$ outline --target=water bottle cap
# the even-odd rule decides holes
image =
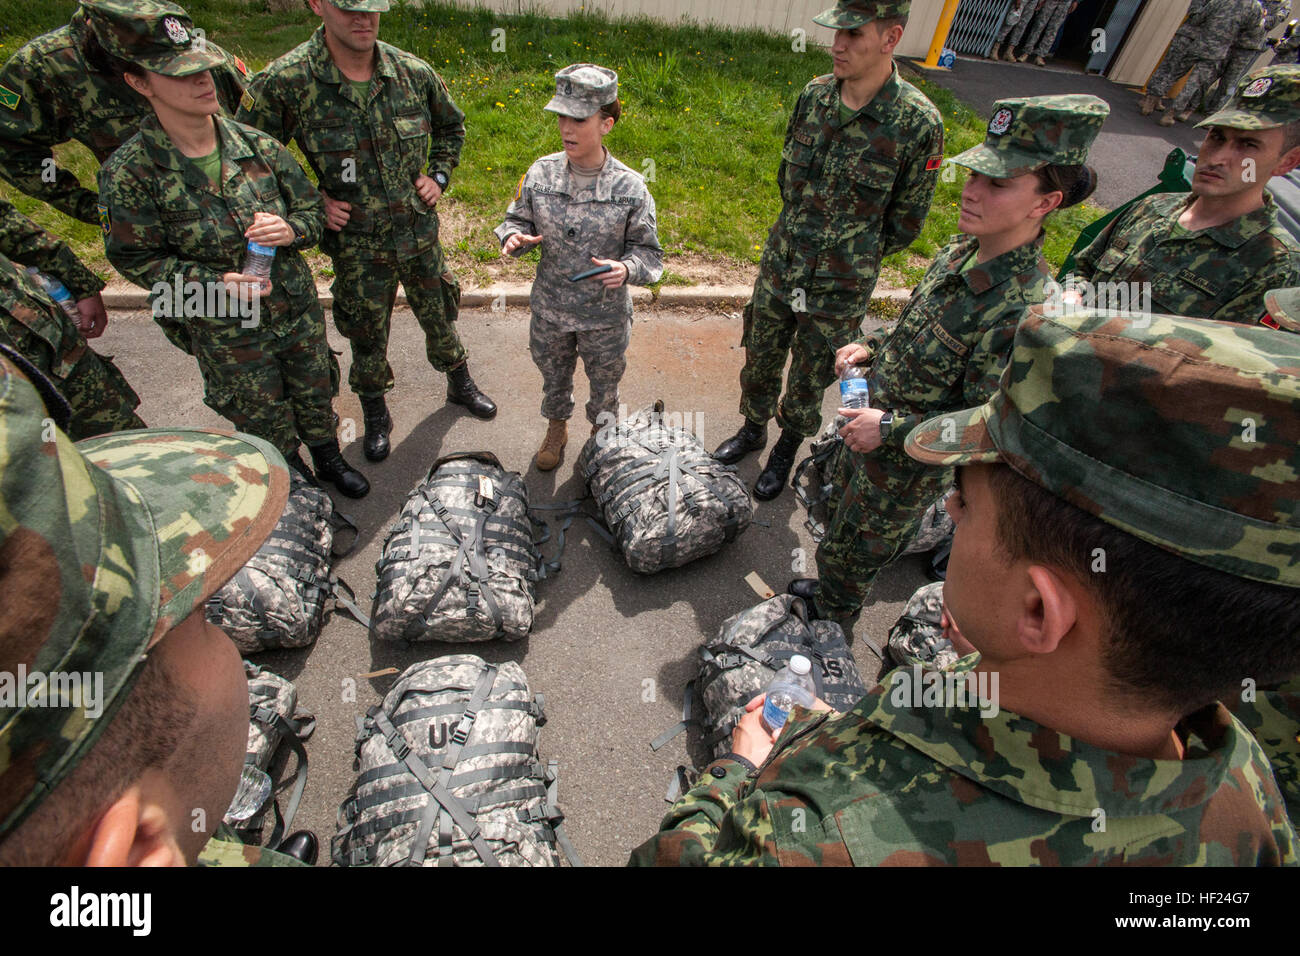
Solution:
[[[811,661],[805,656],[796,654],[791,657],[789,662],[789,666],[792,672],[798,675],[806,675],[810,673],[811,669]]]
[[[256,254],[274,256],[276,251],[275,247],[264,246],[250,240],[248,244],[248,250]]]

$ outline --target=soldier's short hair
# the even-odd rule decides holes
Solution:
[[[909,18],[907,14],[899,17],[881,18],[877,20],[881,33],[886,32],[894,26],[898,26],[905,29]]]
[[[1291,150],[1300,146],[1300,121],[1294,121],[1286,124],[1283,128],[1284,133],[1283,154]]]
[[[196,711],[189,694],[174,678],[167,665],[163,644],[150,653],[139,675],[115,715],[104,714],[100,719],[110,720],[99,739],[70,774],[0,844],[0,866],[53,866],[63,861],[75,841],[148,769],[164,769],[185,737],[190,735]],[[208,823],[214,829],[219,820]]]
[[[996,543],[1010,560],[1025,560],[1059,568],[1091,590],[1101,608],[1105,647],[1102,663],[1118,692],[1146,710],[1156,707],[1185,715],[1215,700],[1239,694],[1245,677],[1261,686],[1281,681],[1300,671],[1300,607],[1295,588],[1254,581],[1199,564],[1145,542],[1082,511],[1001,463],[989,466],[989,487],[996,506]],[[1097,548],[1105,560],[1104,572],[1097,571]]]

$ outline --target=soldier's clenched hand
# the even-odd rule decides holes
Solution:
[[[333,231],[341,231],[346,225],[350,219],[351,204],[347,202],[336,200],[330,197],[324,190],[319,190],[324,201],[326,217],[326,227]]]
[[[289,245],[294,239],[294,232],[291,226],[278,215],[259,211],[254,215],[254,223],[244,234],[248,240],[266,246],[280,247]]]
[[[624,284],[628,275],[628,267],[619,260],[601,259],[592,256],[591,262],[598,266],[610,266],[612,271],[591,277],[588,281],[599,280],[608,289],[614,289]]]
[[[261,278],[253,275],[230,272],[222,275],[222,279],[226,287],[228,293],[236,297],[242,303],[250,303],[259,296],[270,292],[271,286],[270,280]]]
[[[839,408],[838,414],[850,420],[840,429],[839,434],[844,440],[847,447],[852,451],[864,453],[873,451],[881,445],[880,421],[884,414],[883,410],[870,408],[861,409]]]
[[[858,343],[851,343],[837,350],[835,360],[835,370],[837,375],[841,374],[847,365],[858,365],[865,364],[870,357],[870,353],[865,346]]]
[[[108,321],[104,304],[99,292],[75,302],[80,318],[77,323],[78,327],[87,339],[101,336]]]
[[[414,184],[418,195],[425,204],[431,206],[435,205],[441,197],[442,189],[436,181],[427,175],[422,174],[416,177]]]
[[[542,242],[543,238],[541,235],[527,235],[520,233],[513,233],[506,240],[502,248],[502,256],[510,255],[516,250],[524,246],[530,246]]]

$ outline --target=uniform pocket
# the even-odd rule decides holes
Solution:
[[[343,120],[335,124],[316,124],[301,129],[298,136],[305,152],[314,153],[356,153],[358,141],[356,131]]]
[[[448,271],[441,274],[441,290],[443,301],[445,317],[450,321],[455,321],[458,317],[459,306],[461,299],[461,289],[457,278],[452,272]]]

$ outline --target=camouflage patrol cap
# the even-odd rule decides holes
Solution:
[[[1048,164],[1079,165],[1086,161],[1089,149],[1109,112],[1109,104],[1096,96],[1080,94],[1001,99],[995,102],[984,142],[953,157],[947,161],[994,178],[1008,178],[1023,175]]]
[[[236,433],[156,429],[116,433],[74,443],[54,425],[32,382],[8,359],[0,355],[0,840],[11,831],[64,779],[93,745],[138,675],[147,650],[195,610],[246,563],[275,526],[287,498],[289,479],[282,457],[266,442]]]
[[[1300,288],[1293,288],[1270,289],[1264,296],[1265,315],[1260,319],[1260,323],[1269,327],[1300,334]]]
[[[388,12],[390,8],[389,0],[326,0],[332,5],[345,12],[366,12],[379,13]]]
[[[184,9],[164,0],[81,0],[94,35],[108,53],[156,73],[178,77],[190,75],[214,68],[224,62],[222,55],[195,36],[193,22]]]
[[[586,119],[599,111],[601,107],[615,102],[618,97],[618,77],[616,72],[593,64],[582,63],[568,66],[555,73],[556,95],[545,105],[544,110],[577,119]]]
[[[1246,75],[1238,83],[1232,98],[1225,108],[1215,113],[1196,125],[1200,127],[1219,126],[1236,129],[1270,129],[1300,120],[1300,64],[1275,64]]]
[[[910,9],[910,0],[839,0],[834,7],[824,11],[813,18],[814,23],[833,29],[854,29],[874,20],[908,16]]]
[[[925,463],[945,466],[999,461],[1073,505],[1130,534],[1187,559],[1243,578],[1300,588],[1300,337],[1266,328],[1170,316],[1153,316],[1146,328],[1126,317],[1089,310],[1050,319],[1035,305],[1016,329],[1012,356],[994,396],[982,407],[944,414],[921,423],[906,436],[907,454]]]

